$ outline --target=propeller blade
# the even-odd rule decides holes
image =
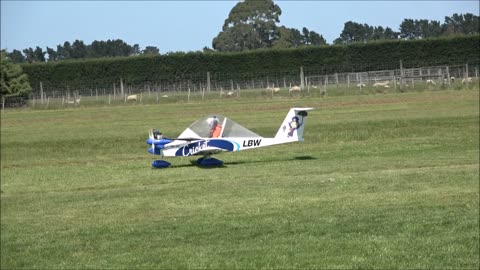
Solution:
[[[153,129],[149,129],[149,137],[152,141],[153,142],[154,137],[153,134]],[[152,155],[155,151],[155,145],[152,143],[151,145],[152,151]]]

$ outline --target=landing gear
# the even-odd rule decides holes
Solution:
[[[223,165],[223,161],[209,156],[204,156],[196,161],[196,164],[201,167],[209,168],[214,167],[219,167]],[[154,160],[152,163],[152,167],[156,168],[161,169],[167,168],[171,166],[171,163],[164,160]]]
[[[152,166],[155,168],[159,168],[160,169],[169,167],[172,164],[168,162],[163,160],[155,160],[152,162]]]
[[[197,165],[204,167],[216,167],[221,166],[223,165],[223,161],[213,158],[209,156],[205,156],[197,160]]]

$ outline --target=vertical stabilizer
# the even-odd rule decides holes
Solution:
[[[308,114],[307,111],[314,109],[312,108],[291,108],[286,116],[279,129],[274,139],[285,141],[303,141],[303,134]]]

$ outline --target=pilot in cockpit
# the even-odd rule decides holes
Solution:
[[[159,140],[163,139],[163,135],[158,129],[154,129],[153,131],[153,135],[154,139]]]
[[[222,127],[219,123],[218,117],[214,116],[207,119],[207,122],[210,128],[210,132],[209,137],[212,138],[216,138],[220,137],[222,129]]]

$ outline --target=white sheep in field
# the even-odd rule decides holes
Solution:
[[[229,97],[233,96],[234,92],[233,91],[229,91],[227,94],[228,98]]]
[[[380,87],[388,88],[390,87],[389,85],[389,81],[384,81],[386,82],[377,82],[373,84],[373,87],[377,88]]]
[[[275,86],[273,83],[273,87],[267,87],[266,90],[269,91],[273,93],[278,93],[280,90],[280,88],[276,87]]]
[[[435,87],[436,83],[434,80],[428,79],[426,81],[427,86],[428,85],[434,85]]]
[[[452,83],[455,81],[455,77],[452,76],[450,79],[446,78],[444,78],[444,83],[446,83],[444,84],[449,83],[449,80],[451,84]]]
[[[365,86],[365,84],[363,83],[358,83],[357,86],[359,88],[364,88]]]
[[[292,86],[291,88],[290,86],[289,93],[290,94],[292,92],[299,92],[301,91],[301,87],[299,86]]]
[[[137,95],[130,95],[128,96],[127,97],[127,101],[137,101]]]
[[[471,77],[466,77],[468,78],[464,78],[461,82],[462,84],[467,83],[472,83],[473,82],[473,78]]]
[[[66,103],[69,104],[75,104],[79,105],[81,100],[81,97],[78,98],[74,100],[67,100]]]

